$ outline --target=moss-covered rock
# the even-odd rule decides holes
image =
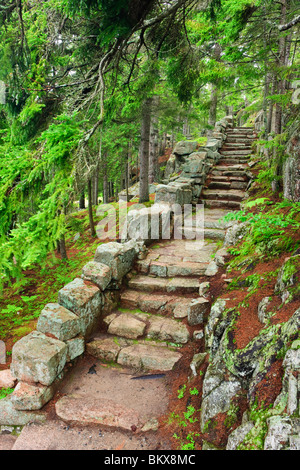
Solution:
[[[295,297],[300,295],[300,284],[298,278],[300,274],[300,254],[288,258],[280,270],[278,275],[277,280],[275,287],[275,293],[281,296],[283,302],[288,302],[294,299]]]

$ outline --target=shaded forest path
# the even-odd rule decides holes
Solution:
[[[170,412],[169,402],[173,384],[196,374],[197,364],[194,359],[201,353],[205,354],[204,328],[210,309],[212,298],[209,291],[209,284],[218,273],[218,265],[214,260],[216,253],[220,256],[225,255],[222,247],[227,225],[220,219],[230,211],[239,209],[248,185],[248,163],[254,131],[249,128],[232,128],[227,135],[227,139],[220,150],[221,158],[216,166],[212,168],[199,201],[205,204],[204,243],[197,240],[164,240],[150,246],[146,258],[137,262],[134,270],[129,275],[128,284],[121,293],[119,306],[104,319],[98,332],[86,346],[86,353],[68,373],[54,398],[45,408],[47,419],[44,425],[31,424],[24,427],[20,435],[7,445],[15,450],[30,449],[143,450],[170,449],[169,437],[159,432],[162,423]]]

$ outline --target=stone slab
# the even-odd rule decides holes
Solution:
[[[13,374],[19,381],[32,382],[39,382],[43,385],[51,385],[63,369],[66,363],[67,357],[67,345],[63,342],[53,338],[48,337],[42,333],[37,331],[33,331],[28,335],[22,338],[13,346],[12,353],[12,357],[11,370]]]
[[[97,285],[101,291],[104,291],[108,286],[111,281],[112,277],[112,271],[110,267],[105,264],[94,261],[91,261],[85,265],[82,270],[82,275],[83,279],[93,282]]]
[[[114,242],[110,242],[98,246],[95,254],[94,261],[100,263],[107,265],[111,268],[112,279],[119,281],[129,272],[132,267],[137,254],[136,248],[134,244],[130,242],[122,243]]]
[[[14,391],[11,397],[12,403],[16,410],[39,410],[47,403],[51,400],[54,394],[54,387],[48,387],[34,384],[30,384],[23,382],[19,382]]]
[[[146,323],[137,318],[132,314],[122,313],[124,314],[117,315],[110,323],[108,327],[108,334],[115,335],[131,339],[136,339],[143,336],[146,327]]]
[[[58,303],[74,313],[80,318],[80,332],[84,335],[88,336],[93,330],[97,324],[101,316],[102,303],[101,292],[97,286],[87,282],[80,278],[76,278],[76,279],[62,288],[58,293]]]
[[[40,411],[35,412],[31,411],[22,411],[16,410],[11,400],[11,396],[7,396],[7,397],[0,400],[0,425],[23,426],[29,423],[38,422],[46,422],[46,417],[44,413]]]
[[[150,346],[138,344],[134,344],[125,348],[123,348],[118,357],[118,363],[124,366],[139,370],[154,371],[165,371],[172,370],[175,365],[181,358],[181,354],[176,351],[162,347],[156,346]]]
[[[80,323],[78,317],[72,312],[57,303],[50,303],[45,306],[40,315],[37,324],[37,330],[43,333],[47,334],[51,334],[61,341],[65,341],[70,339],[76,336],[80,331]]]

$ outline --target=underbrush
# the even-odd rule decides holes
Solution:
[[[244,209],[238,212],[229,213],[224,219],[228,221],[233,220],[246,224],[247,228],[245,235],[240,243],[228,250],[235,257],[230,264],[230,268],[234,268],[251,263],[254,264],[262,260],[271,259],[279,256],[283,253],[294,253],[300,246],[300,202],[295,203],[284,199],[279,202],[274,202],[270,198],[264,197],[259,199],[250,200],[244,205]]]
[[[77,277],[81,276],[83,266],[89,261],[93,259],[97,246],[103,242],[119,238],[119,202],[114,202],[109,205],[114,211],[116,218],[116,230],[113,235],[107,233],[107,240],[100,240],[91,236],[89,226],[89,219],[88,210],[80,210],[69,215],[65,236],[68,259],[62,260],[58,252],[49,253],[46,260],[41,261],[41,265],[37,264],[22,272],[20,277],[7,281],[0,298],[0,339],[6,341],[9,337],[14,342],[30,332],[34,327],[43,307],[48,303],[57,301],[57,294],[60,289]],[[108,213],[99,211],[93,208],[95,226],[107,217]],[[150,194],[150,201],[143,206],[150,207],[154,202],[154,197]],[[137,197],[128,204],[127,210],[139,201]]]
[[[65,237],[67,249],[68,259],[62,260],[59,254],[55,251],[49,254],[46,260],[39,265],[35,265],[23,272],[18,279],[11,279],[4,287],[1,294],[0,303],[0,339],[6,341],[10,338],[14,342],[30,332],[34,327],[34,323],[39,316],[44,306],[48,303],[57,301],[57,294],[60,289],[75,278],[81,275],[82,267],[93,258],[96,248],[99,244],[99,240],[91,237],[89,231],[88,214],[86,210],[82,210],[73,214],[70,218]]]

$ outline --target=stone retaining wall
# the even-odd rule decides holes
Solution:
[[[232,116],[227,116],[217,123],[211,137],[209,137],[205,146],[201,146],[195,141],[182,141],[177,143],[169,160],[166,166],[164,184],[157,185],[155,191],[155,203],[174,204],[179,204],[181,205],[194,203],[196,204],[200,196],[208,174],[213,166],[217,163],[221,156],[218,150],[222,145],[226,138],[226,129],[233,126],[233,120]]]
[[[39,410],[53,397],[57,385],[63,377],[69,363],[84,353],[85,349],[85,344],[99,324],[101,318],[111,312],[118,302],[120,286],[125,275],[131,270],[136,259],[145,255],[145,243],[132,240],[124,243],[112,242],[100,245],[96,251],[94,259],[83,267],[81,277],[75,279],[61,289],[58,293],[57,303],[50,303],[45,306],[39,317],[36,330],[19,340],[13,347],[12,353],[11,374],[19,381],[11,397],[11,403],[16,410]]]

